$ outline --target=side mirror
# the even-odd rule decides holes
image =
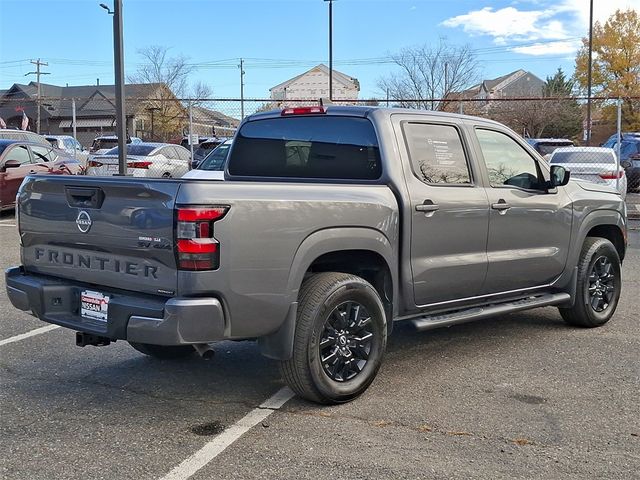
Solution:
[[[6,171],[6,169],[20,167],[20,162],[16,160],[14,160],[8,159],[1,168],[2,171]]]
[[[550,189],[555,187],[564,186],[568,184],[570,177],[570,172],[563,167],[558,165],[552,165],[550,174],[551,178],[549,182]]]
[[[629,160],[625,160],[621,162],[620,166],[625,169],[630,168],[631,166],[631,162]]]

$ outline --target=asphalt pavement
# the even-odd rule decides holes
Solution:
[[[360,399],[342,406],[321,407],[293,398],[228,445],[190,478],[201,479],[297,478],[302,479],[402,478],[521,479],[636,479],[640,470],[640,326],[638,314],[640,287],[640,222],[631,223],[629,252],[623,267],[624,291],[615,317],[603,328],[588,330],[565,327],[556,309],[546,308],[434,331],[416,332],[409,325],[398,324],[390,340],[385,361],[376,381]],[[121,341],[106,347],[75,347],[73,332],[60,328],[6,343],[1,343],[48,325],[11,307],[1,278],[0,291],[0,479],[160,479],[204,448],[216,449],[216,441],[246,422],[246,416],[284,386],[275,362],[262,358],[252,342],[225,342],[215,346],[216,357],[208,362],[197,357],[176,361],[158,361],[143,356]],[[0,268],[20,263],[16,227],[11,213],[0,215]]]

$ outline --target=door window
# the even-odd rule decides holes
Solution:
[[[414,174],[422,181],[428,184],[458,184],[467,185],[471,184],[471,176],[460,135],[454,126],[419,123],[404,123],[403,128],[405,137]]]
[[[27,146],[17,146],[10,150],[7,154],[5,158],[5,162],[10,160],[17,161],[20,165],[29,164],[31,161]]]
[[[529,155],[527,151],[508,135],[495,131],[483,129],[477,129],[476,134],[481,148],[488,174],[491,187],[511,186],[526,189],[538,189],[542,188],[541,176],[537,162]]]
[[[53,160],[52,152],[49,148],[37,146],[32,146],[31,148],[35,158],[35,163],[49,162],[49,161]]]

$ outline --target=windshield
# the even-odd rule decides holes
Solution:
[[[555,152],[551,158],[550,163],[555,164],[577,163],[590,164],[604,164],[615,163],[614,157],[610,152],[594,151],[563,151],[559,152]]]
[[[153,151],[157,149],[157,146],[150,145],[129,144],[127,147],[127,155],[145,156],[149,155]],[[105,153],[108,155],[117,155],[119,150],[118,147],[115,147]]]
[[[319,116],[299,116],[272,118],[246,122],[234,140],[234,146],[229,159],[229,174],[234,175],[279,178],[344,179],[373,180],[380,178],[382,170],[377,137],[372,124],[368,119],[355,117],[323,115]]]
[[[226,159],[231,145],[230,143],[226,143],[220,145],[216,148],[203,160],[201,164],[198,168],[199,170],[220,171],[224,170],[225,164]]]
[[[544,156],[544,155],[548,155],[553,153],[557,148],[562,147],[568,147],[573,146],[573,142],[555,142],[553,143],[538,143],[536,147],[540,154]]]

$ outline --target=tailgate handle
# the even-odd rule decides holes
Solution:
[[[94,188],[66,187],[66,195],[67,201],[70,207],[87,208],[94,208],[98,209],[101,208],[104,198],[104,192],[99,188]]]

